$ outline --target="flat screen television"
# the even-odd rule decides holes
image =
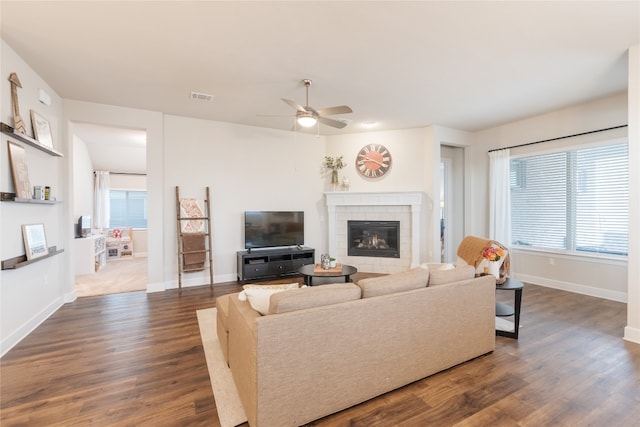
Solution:
[[[245,249],[252,249],[283,246],[299,246],[304,244],[304,212],[300,211],[246,211],[244,232],[245,242]]]
[[[85,237],[91,234],[91,216],[87,215],[83,215],[79,218],[77,226],[77,237]]]

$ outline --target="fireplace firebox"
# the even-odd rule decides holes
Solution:
[[[348,236],[348,256],[386,257],[389,258],[400,258],[400,221],[355,221],[347,220]]]

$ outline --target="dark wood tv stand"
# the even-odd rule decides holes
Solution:
[[[314,248],[293,246],[285,248],[274,248],[254,249],[237,252],[237,271],[238,281],[242,284],[249,280],[256,280],[281,277],[298,275],[298,269],[304,265],[315,263],[315,252]]]

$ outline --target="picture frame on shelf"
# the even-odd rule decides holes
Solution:
[[[49,121],[33,110],[30,110],[33,130],[35,139],[42,145],[49,148],[54,149],[51,129]]]
[[[46,235],[44,225],[45,224],[40,223],[36,224],[23,224],[22,227],[23,236],[27,260],[31,260],[39,257],[48,256],[49,252],[46,240]]]
[[[32,191],[29,179],[28,170],[26,160],[26,153],[23,147],[15,142],[7,141],[8,145],[10,165],[15,189],[16,197],[26,199],[32,199]]]

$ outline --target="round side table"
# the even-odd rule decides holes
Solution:
[[[518,339],[522,297],[523,283],[517,279],[507,278],[503,284],[496,284],[496,291],[514,291],[514,307],[500,302],[496,302],[496,316],[501,317],[507,317],[514,316],[514,331],[508,331],[496,330],[496,335],[501,336]]]

